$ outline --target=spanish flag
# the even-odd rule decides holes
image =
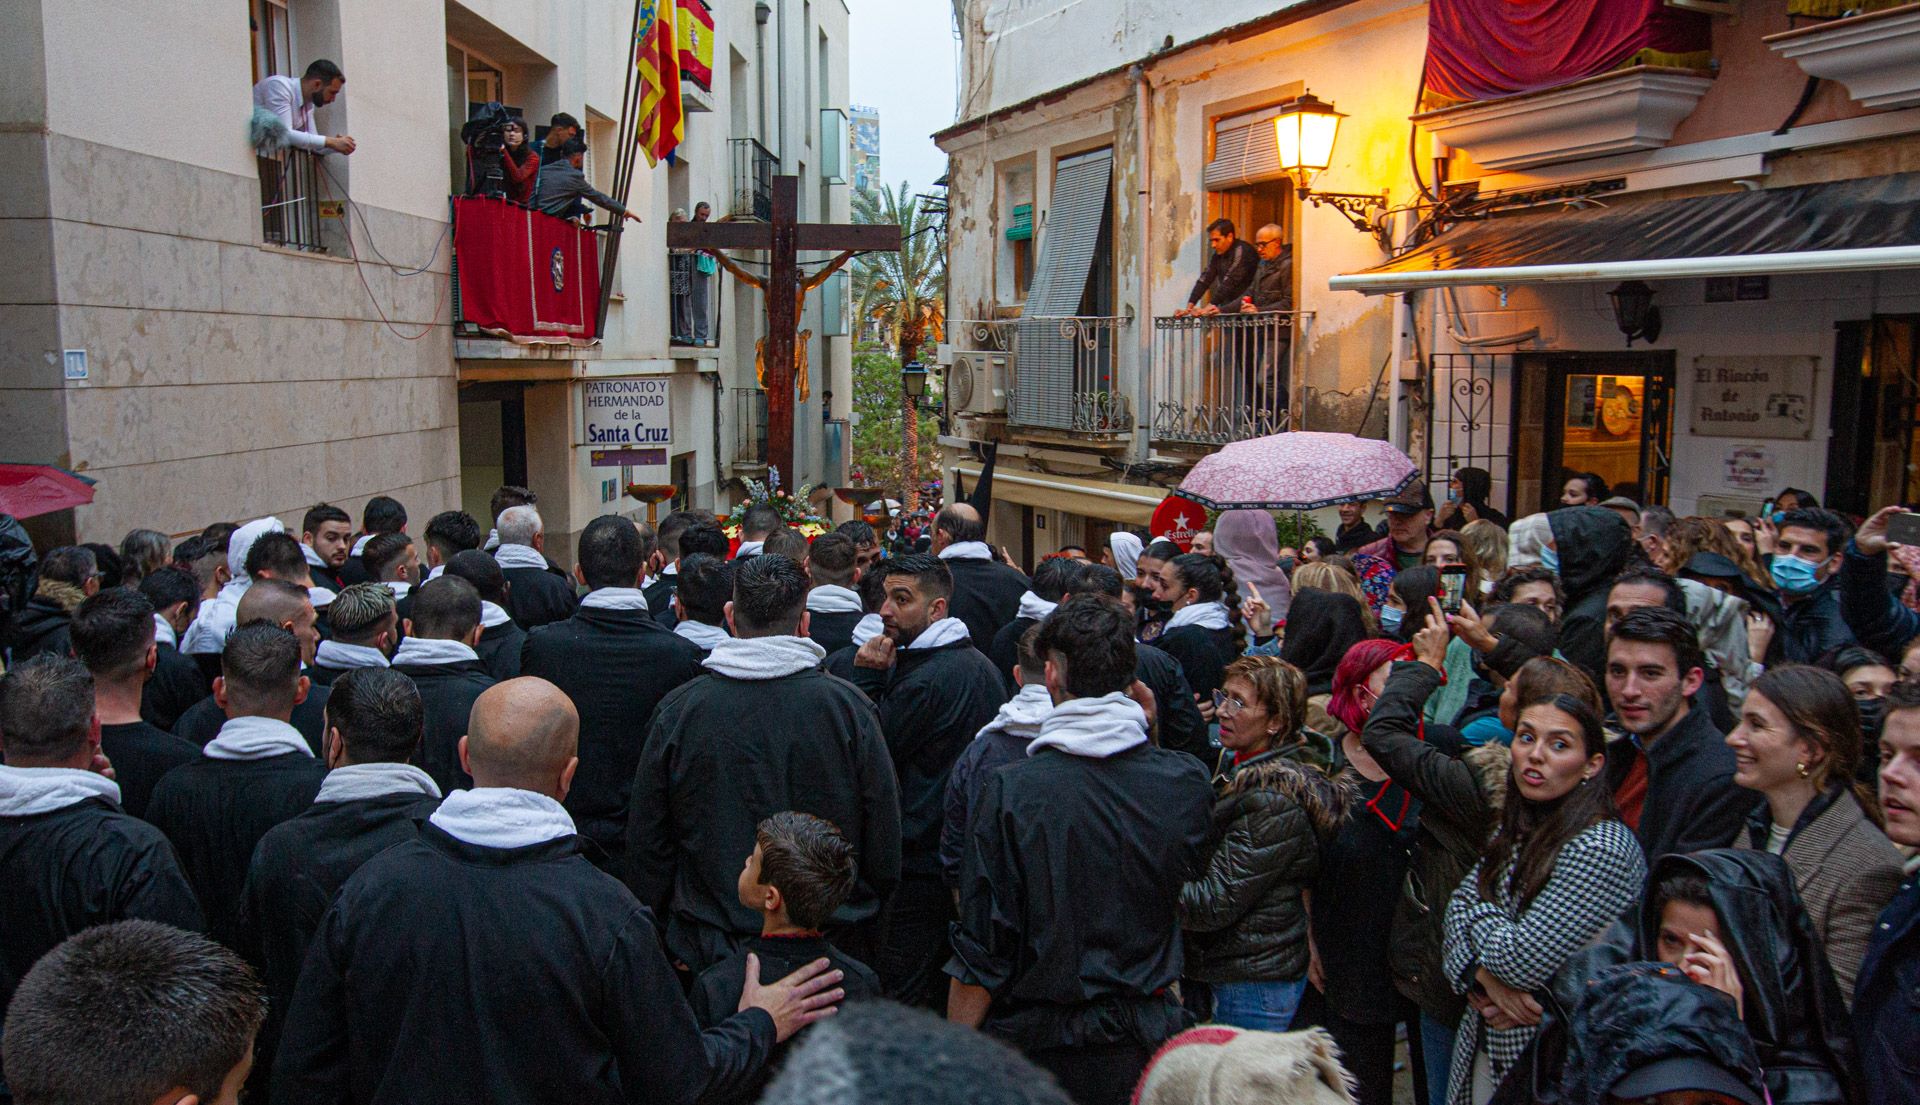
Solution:
[[[679,51],[675,31],[675,0],[640,0],[640,31],[634,47],[636,65],[639,71],[641,96],[637,127],[637,142],[651,165],[670,157],[685,135],[680,87]]]
[[[679,51],[678,58],[682,76],[704,91],[712,92],[712,77],[714,18],[705,0],[676,0],[678,9],[676,13]]]

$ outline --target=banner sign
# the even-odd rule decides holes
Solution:
[[[584,445],[589,446],[592,466],[602,467],[664,465],[672,439],[671,406],[671,379],[663,377],[587,380],[584,386]]]
[[[496,198],[462,197],[454,199],[454,247],[459,285],[460,320],[517,342],[585,345],[593,341],[600,296],[598,244],[592,232],[573,223]]]
[[[1818,358],[1811,356],[1704,356],[1696,358],[1691,399],[1691,431],[1696,435],[1756,439],[1809,440],[1812,428],[1814,376]]]

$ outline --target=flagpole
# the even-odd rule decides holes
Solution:
[[[625,50],[626,68],[619,128],[626,141],[616,147],[613,194],[624,207],[628,201],[633,167],[639,144],[637,121],[632,118],[639,81],[640,30],[643,8],[649,0],[635,0],[633,19]],[[618,260],[619,248],[626,220],[614,217],[608,233],[601,265],[600,295],[594,333],[604,341],[604,332]]]

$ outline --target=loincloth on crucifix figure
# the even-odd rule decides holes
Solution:
[[[796,287],[794,319],[802,317],[807,294],[822,284],[855,256],[855,251],[841,251],[831,262],[814,274],[800,279]],[[794,353],[795,374],[799,400],[806,403],[810,396],[809,361],[809,346],[812,335],[810,328],[798,331]],[[747,271],[729,259],[724,252],[716,249],[706,249],[706,253],[736,279],[765,294],[767,281]],[[756,340],[755,355],[756,379],[763,391],[767,386],[765,356],[766,336]]]

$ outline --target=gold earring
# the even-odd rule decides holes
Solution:
[[[1797,771],[1800,777],[1804,779],[1810,777],[1809,766],[1804,760],[1797,763]]]

